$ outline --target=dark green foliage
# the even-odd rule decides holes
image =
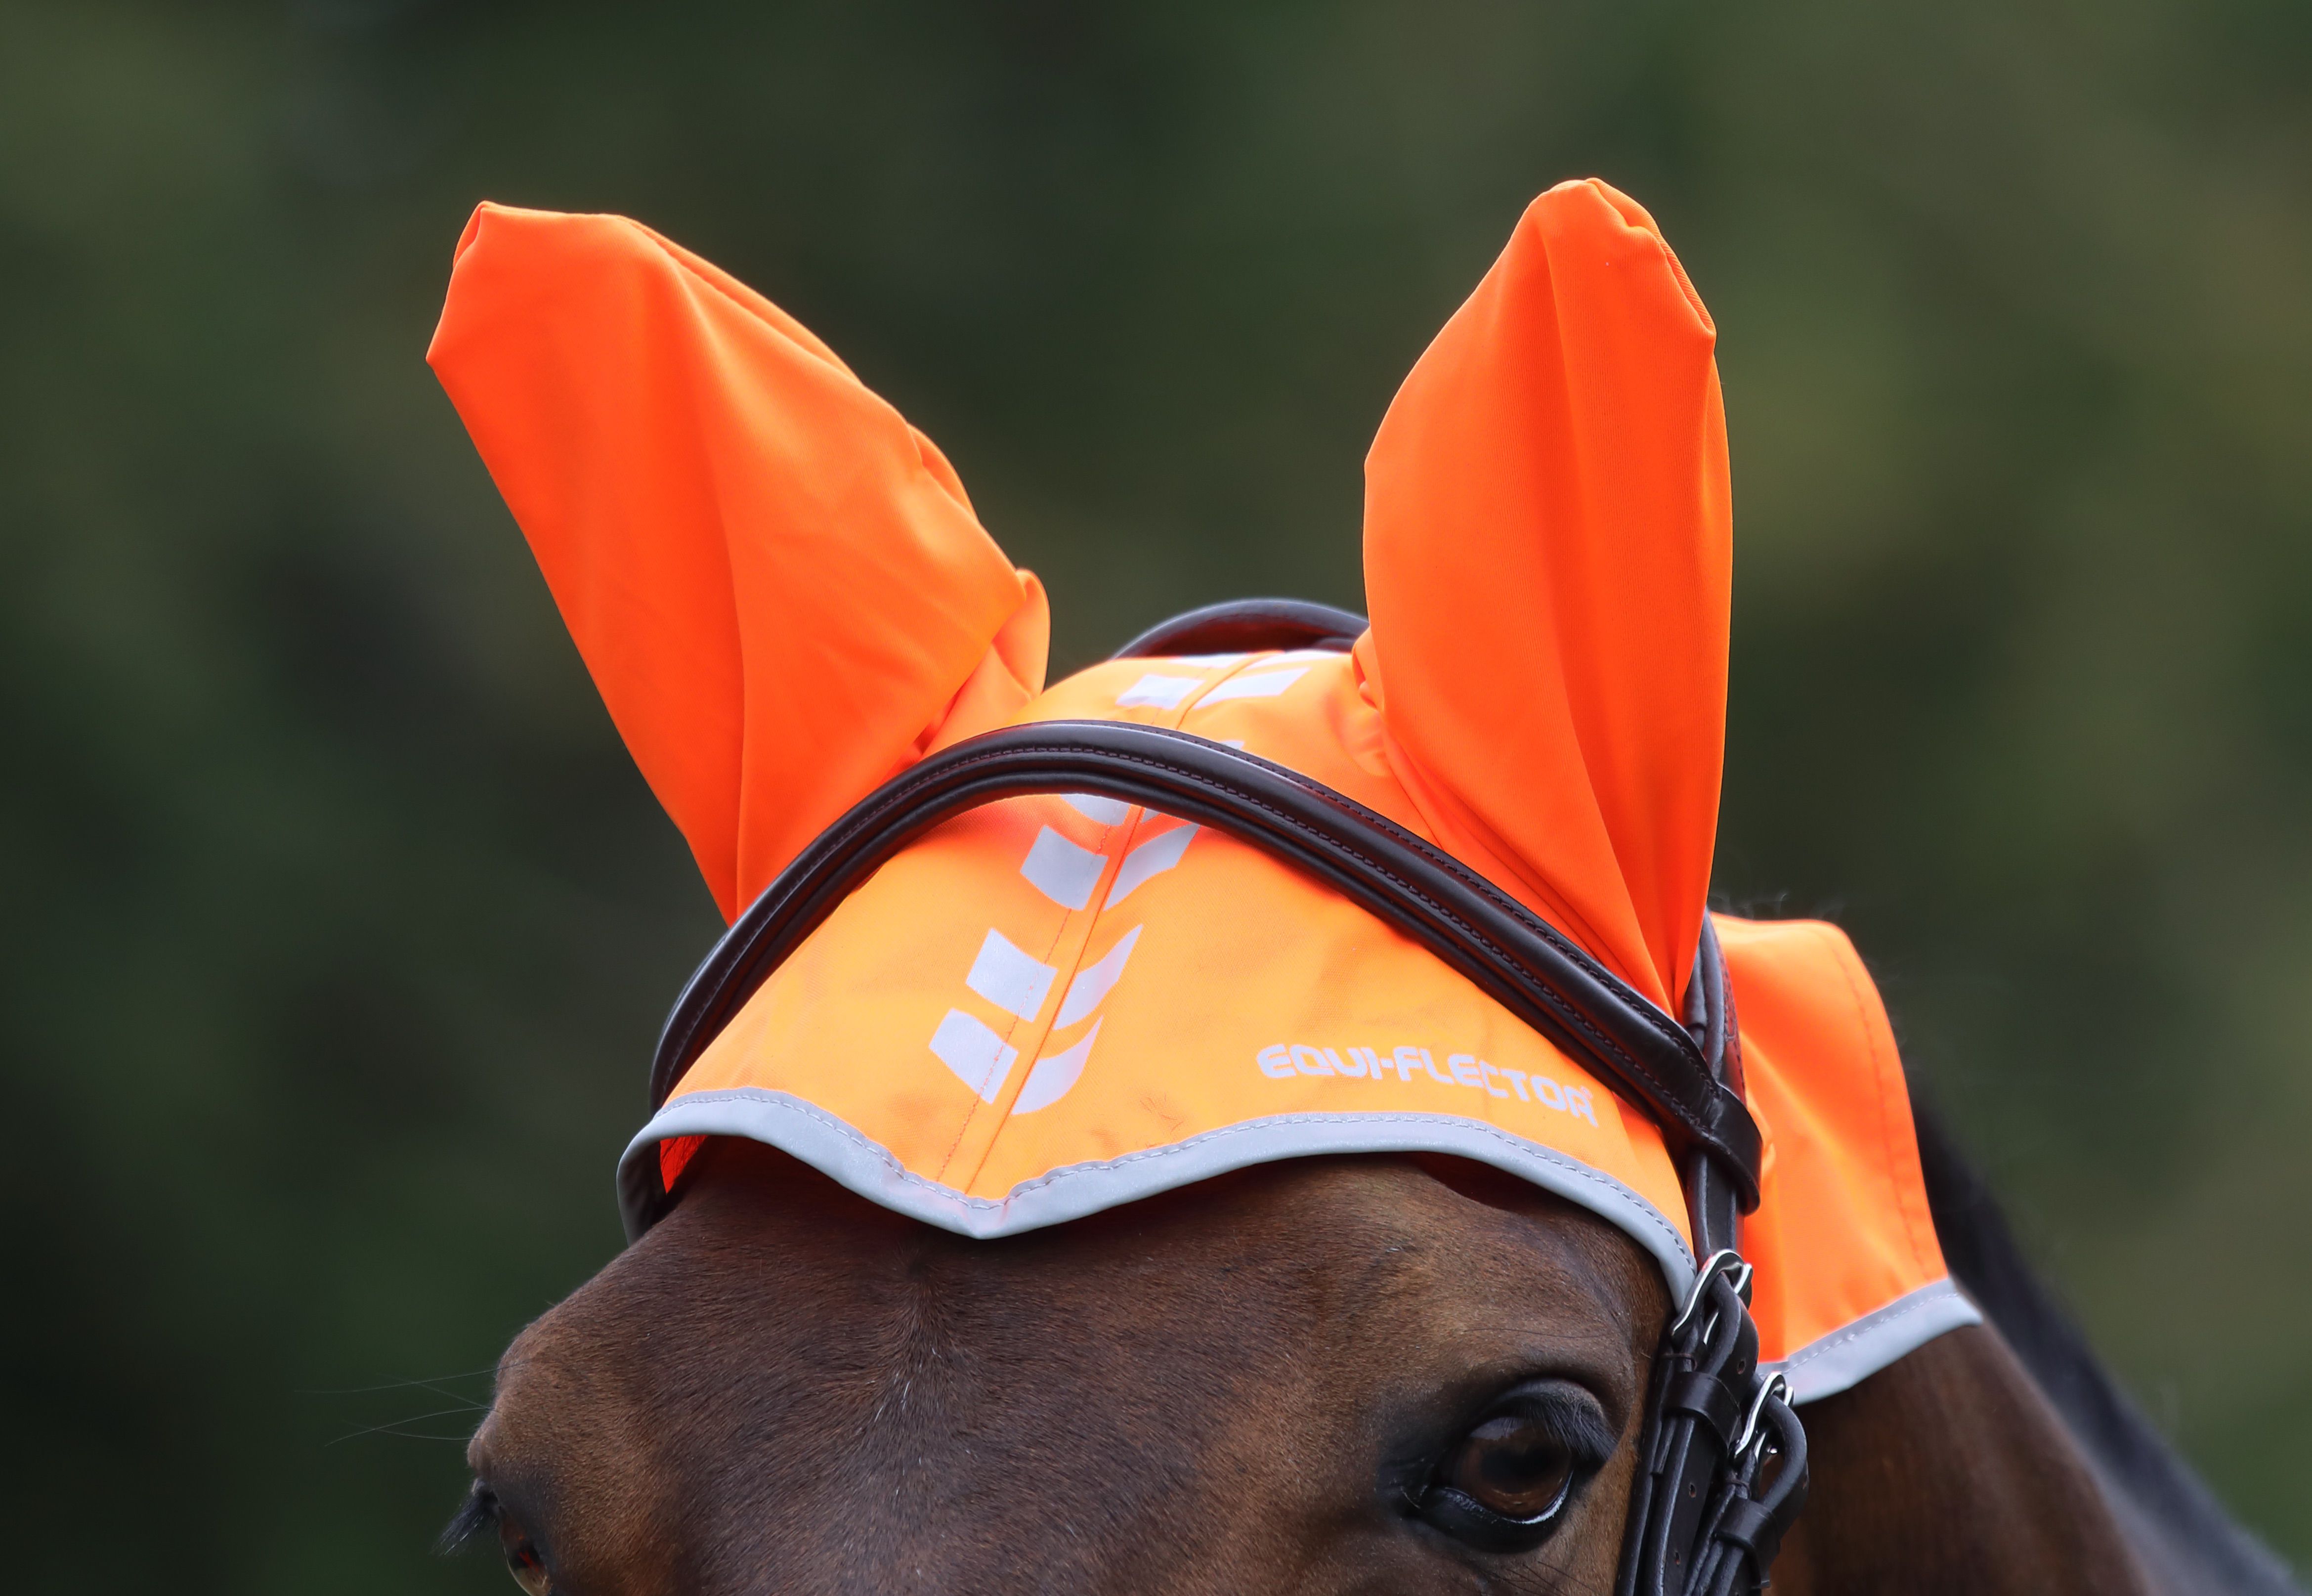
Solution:
[[[997,537],[1052,584],[1064,666],[1193,602],[1271,590],[1355,603],[1359,459],[1396,381],[1541,187],[1594,171],[1654,207],[1717,314],[1735,449],[1740,592],[1721,891],[1733,904],[1839,917],[1879,968],[1912,1059],[2018,1206],[2021,1228],[2131,1384],[2241,1511],[2286,1550],[2312,1557],[2304,1213],[2312,1207],[2312,1042],[2302,1015],[2312,905],[2312,11],[2271,1],[1733,6],[1635,3],[1087,6],[910,2],[691,7],[309,0],[262,6],[0,3],[0,1118],[13,1136],[1,1407],[10,1590],[336,1592],[500,1586],[486,1561],[429,1562],[462,1475],[455,1437],[503,1341],[615,1248],[610,1166],[636,1120],[655,1022],[716,923],[681,846],[625,759],[509,522],[421,360],[458,229],[477,198],[636,214],[793,308],[950,451]]]

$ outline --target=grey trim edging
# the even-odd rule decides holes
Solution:
[[[1780,1370],[1791,1383],[1793,1404],[1801,1404],[1843,1392],[1947,1331],[1983,1322],[1982,1313],[1949,1277],[1915,1289],[1765,1368]]]
[[[1680,1300],[1694,1278],[1695,1266],[1685,1235],[1652,1205],[1627,1186],[1556,1151],[1479,1122],[1453,1116],[1396,1113],[1296,1114],[1252,1119],[1116,1159],[1064,1166],[1017,1186],[1003,1199],[976,1198],[909,1171],[886,1149],[833,1115],[793,1094],[758,1088],[736,1088],[680,1095],[662,1108],[630,1143],[619,1162],[620,1207],[630,1242],[640,1238],[651,1160],[660,1140],[690,1135],[731,1135],[775,1146],[880,1206],[965,1236],[985,1239],[1015,1234],[1081,1217],[1241,1168],[1290,1157],[1364,1153],[1432,1152],[1458,1155],[1502,1170],[1597,1214],[1629,1234],[1660,1265],[1673,1301]]]

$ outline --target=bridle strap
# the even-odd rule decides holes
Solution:
[[[1034,794],[1083,793],[1144,805],[1222,831],[1300,869],[1413,938],[1657,1121],[1682,1172],[1699,1156],[1746,1211],[1757,1203],[1761,1139],[1744,1101],[1714,1075],[1696,1039],[1570,940],[1449,855],[1331,788],[1255,755],[1182,732],[1131,723],[1058,721],[1017,726],[968,740],[923,760],[864,800],[811,844],[731,928],[687,986],[662,1033],[652,1078],[652,1109],[661,1105],[699,1053],[797,945],[880,865],[940,823],[1000,799]]]
[[[1273,598],[1229,601],[1204,607],[1172,618],[1140,634],[1109,657],[1117,659],[1281,650],[1347,652],[1370,624],[1362,615],[1305,601]]]
[[[1803,1505],[1808,1484],[1805,1437],[1782,1375],[1760,1377],[1757,1331],[1747,1310],[1752,1269],[1740,1257],[1738,1193],[1715,1160],[1695,1148],[1681,1165],[1681,1180],[1701,1272],[1686,1302],[1668,1327],[1655,1360],[1615,1596],[1732,1596],[1763,1588],[1781,1540]],[[1738,1095],[1744,1083],[1733,988],[1713,925],[1704,916],[1683,1017],[1714,1080]],[[1777,1461],[1770,1482],[1764,1477],[1769,1458]]]
[[[1744,1086],[1739,1042],[1732,989],[1714,927],[1704,915],[1686,996],[1685,1023],[1713,1082],[1741,1101]],[[1738,1250],[1738,1214],[1750,1206],[1705,1149],[1691,1151],[1679,1169],[1696,1256],[1705,1258],[1720,1251]]]

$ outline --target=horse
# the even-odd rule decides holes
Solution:
[[[1842,935],[1704,915],[1722,722],[1728,518],[1712,327],[1650,216],[1598,183],[1552,189],[1406,382],[1369,461],[1366,618],[1278,603],[1187,618],[1046,691],[1043,592],[980,533],[951,467],[776,306],[632,224],[486,211],[469,227],[434,354],[633,747],[734,923],[676,1007],[653,1071],[653,1116],[621,1164],[629,1247],[513,1341],[468,1454],[475,1482],[444,1541],[494,1539],[529,1596],[790,1592],[1709,1591],[1878,1592],[2286,1592],[2296,1589],[2124,1399],[2041,1286],[1928,1105],[1908,1098],[1882,1010]],[[1417,1021],[1439,1046],[1370,1044]]]
[[[494,1539],[530,1596],[562,1592],[702,1596],[757,1592],[1602,1591],[1613,1583],[1647,1363],[1669,1303],[1642,1256],[1617,1230],[1519,1181],[1458,1161],[1362,1157],[1266,1164],[1042,1232],[982,1242],[889,1214],[775,1150],[739,1139],[712,1144],[684,1201],[668,1218],[512,1342],[469,1457],[477,1483],[447,1539]],[[1952,1331],[1807,1413],[1814,1489],[1773,1572],[1791,1596],[1841,1592],[2286,1595],[2299,1588],[2223,1511],[2100,1368],[2023,1261],[1997,1209],[1929,1111],[1918,1110],[1935,1218],[1959,1276],[1992,1322]],[[1469,1479],[1510,1512],[1577,1478],[1574,1509],[1544,1544],[1502,1550],[1420,1516],[1418,1486],[1435,1476]]]

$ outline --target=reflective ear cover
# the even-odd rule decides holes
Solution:
[[[1730,624],[1732,532],[1726,435],[1711,320],[1651,218],[1630,198],[1595,180],[1558,185],[1529,205],[1494,264],[1422,355],[1390,403],[1366,459],[1363,566],[1372,626],[1356,653],[1387,732],[1387,759],[1442,846],[1573,939],[1661,1011],[1677,1013],[1703,916],[1718,822]]]
[[[1367,458],[1364,566],[1373,620],[1280,601],[1196,613],[1136,641],[1127,653],[1353,649],[1336,707],[1371,722],[1355,754],[1386,776],[1365,798],[1425,828],[1418,837],[1335,789],[1358,777],[1336,763],[1325,782],[1210,740],[1134,723],[1121,697],[1096,722],[1020,723],[1042,692],[1048,617],[1041,587],[995,548],[941,453],[793,318],[708,264],[631,222],[484,207],[467,232],[431,357],[528,538],[622,734],[688,841],[732,929],[677,1005],[653,1083],[657,1101],[831,908],[938,820],[1013,793],[1102,794],[1227,831],[1309,874],[1418,943],[1659,1125],[1673,1165],[1649,1165],[1660,1207],[1675,1168],[1696,1255],[1732,1254],[1739,1215],[1760,1201],[1761,1137],[1745,1101],[1725,971],[1703,909],[1717,819],[1730,588],[1730,514],[1712,323],[1650,216],[1610,187],[1591,181],[1558,187],[1529,206],[1498,262],[1407,375]],[[1712,1261],[1660,1353],[1621,1590],[1646,1594],[1755,1589],[1804,1487],[1803,1442],[1779,1387],[1761,1381],[1739,1265]],[[667,1197],[656,1159],[637,1171],[646,1210]],[[1666,1219],[1660,1246],[1675,1275],[1687,1256]],[[1474,1056],[1467,1087],[1500,1095]]]
[[[663,1101],[700,1052],[837,905],[915,837],[973,808],[1028,793],[1073,793],[1145,805],[1219,829],[1322,881],[1470,978],[1655,1121],[1677,1159],[1694,1236],[1710,1252],[1657,1353],[1617,1588],[1618,1596],[1719,1596],[1758,1590],[1806,1493],[1805,1442],[1781,1373],[1760,1375],[1758,1332],[1747,1309],[1752,1272],[1735,1248],[1741,1208],[1757,1192],[1759,1135],[1737,1090],[1742,1077],[1730,983],[1711,922],[1703,919],[1683,1029],[1549,926],[1449,856],[1336,791],[1265,759],[1188,734],[1125,723],[1050,721],[986,734],[929,757],[871,795],[814,842],[738,921],[689,983],[669,1022],[652,1075],[653,1102]],[[670,1199],[661,1183],[644,1202],[655,1217]]]
[[[726,921],[862,794],[927,750],[1006,723],[1044,687],[1049,612],[1041,585],[1013,566],[976,520],[959,478],[937,448],[793,317],[715,267],[631,220],[483,206],[467,225],[429,358],[518,522],[624,741],[689,846]]]

